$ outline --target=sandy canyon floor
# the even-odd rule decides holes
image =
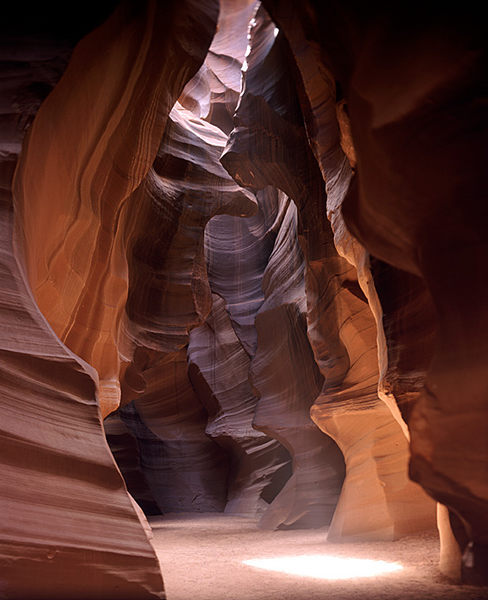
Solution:
[[[268,531],[258,530],[253,519],[215,514],[172,514],[161,517],[150,518],[155,545],[161,564],[168,600],[405,600],[409,599],[422,600],[440,599],[447,600],[488,600],[488,588],[452,585],[441,578],[437,569],[439,542],[435,531],[390,542],[333,544],[326,541],[327,529],[304,530]]]

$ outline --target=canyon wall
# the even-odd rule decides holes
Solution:
[[[415,5],[405,14],[317,1],[191,0],[165,2],[147,1],[84,9],[73,19],[35,11],[22,27],[15,8],[0,41],[3,73],[0,130],[1,225],[0,358],[0,512],[5,515],[0,532],[1,595],[19,599],[164,598],[163,583],[145,515],[170,512],[222,512],[250,516],[263,528],[329,526],[330,541],[390,540],[434,526],[437,500],[443,573],[470,583],[486,583],[487,513],[486,314],[485,254],[487,213],[483,203],[485,41],[476,19],[445,10],[434,19]]]
[[[141,509],[130,497],[106,441],[101,419],[119,403],[117,325],[127,292],[127,266],[121,244],[123,214],[129,198],[153,163],[169,111],[189,78],[198,70],[214,34],[219,4],[185,2],[172,5],[150,2],[121,5],[107,21],[81,40],[72,53],[79,31],[51,30],[59,21],[32,20],[2,37],[2,66],[5,72],[2,114],[2,292],[1,309],[2,329],[1,408],[2,480],[0,504],[3,517],[0,535],[2,594],[9,598],[164,598],[160,567],[150,541],[151,533]],[[166,27],[171,33],[161,36]]]
[[[480,375],[486,354],[486,290],[481,267],[485,253],[485,226],[487,217],[482,170],[486,133],[485,99],[486,41],[477,9],[458,10],[451,6],[437,10],[416,2],[403,11],[384,3],[371,8],[332,2],[326,6],[314,1],[303,3],[264,1],[278,27],[286,31],[305,87],[310,111],[307,126],[312,145],[328,187],[328,208],[339,250],[344,236],[343,214],[347,228],[374,257],[372,274],[376,292],[385,313],[377,312],[386,345],[381,355],[383,393],[390,406],[393,392],[411,437],[409,475],[449,509],[451,526],[464,557],[461,577],[472,583],[486,581],[486,468],[488,455],[485,377]],[[347,159],[335,172],[329,143],[331,127],[337,129]],[[354,173],[341,198],[334,198],[337,183],[350,167]]]
[[[374,316],[359,283],[357,270],[338,254],[325,209],[328,198],[320,171],[307,141],[300,101],[305,95],[305,89],[294,90],[301,83],[287,42],[282,33],[276,34],[275,25],[261,7],[256,15],[250,38],[250,48],[240,101],[235,116],[235,128],[231,133],[222,161],[236,179],[251,187],[259,187],[272,183],[290,195],[297,204],[300,226],[298,231],[305,258],[305,271],[302,290],[298,292],[315,361],[324,377],[317,380],[308,407],[316,424],[336,441],[344,456],[346,467],[346,474],[340,498],[328,534],[330,540],[391,539],[429,526],[434,521],[434,504],[407,477],[408,445],[401,427],[385,404],[378,397],[378,377],[376,331]],[[343,157],[338,133],[332,138],[333,130],[327,140],[332,147],[329,151]],[[287,274],[283,257],[279,268],[291,287],[291,275]],[[300,269],[295,266],[291,270],[297,278]],[[292,328],[297,333],[301,326],[295,324]],[[315,379],[310,375],[304,379],[311,382]],[[307,352],[303,349],[298,353],[303,357]]]

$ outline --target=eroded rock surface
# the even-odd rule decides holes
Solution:
[[[104,438],[100,412],[105,415],[118,404],[118,372],[117,325],[128,285],[121,237],[124,203],[150,167],[160,141],[167,114],[188,78],[199,68],[212,37],[218,11],[216,3],[181,4],[175,9],[150,1],[137,7],[124,4],[109,20],[79,43],[61,80],[57,83],[71,53],[70,41],[50,46],[50,29],[33,39],[30,32],[5,40],[6,87],[2,133],[2,329],[6,332],[2,344],[2,456],[4,460],[0,502],[4,518],[1,532],[2,590],[9,598],[112,598],[117,597],[164,598],[160,569],[150,541],[150,531],[140,509],[129,495]],[[171,13],[173,25],[200,10],[199,22],[185,23],[179,38],[159,35]],[[13,244],[12,180],[24,132],[31,125],[16,172],[15,197],[17,244]],[[174,54],[176,65],[161,57]],[[192,50],[184,43],[185,35],[192,39]],[[35,112],[56,82],[56,88]],[[140,121],[141,109],[147,118]]]
[[[103,424],[105,435],[111,451],[124,478],[128,491],[143,511],[146,516],[159,515],[161,511],[156,502],[143,473],[143,460],[142,458],[143,450],[139,441],[131,432],[130,428],[124,423],[119,412],[110,415],[104,419]]]
[[[286,479],[290,459],[286,450],[275,440],[265,435],[253,426],[258,398],[252,384],[250,372],[257,345],[256,315],[263,302],[262,279],[276,236],[276,204],[271,194],[257,195],[259,209],[256,215],[245,219],[228,216],[216,217],[209,222],[206,232],[206,246],[209,281],[213,294],[212,310],[204,325],[193,330],[190,335],[189,354],[191,379],[199,397],[210,413],[206,432],[229,452],[231,460],[227,512],[255,515],[266,510],[267,502],[263,498],[273,498]]]
[[[186,87],[180,99],[171,112],[157,158],[144,184],[144,190],[128,221],[137,224],[128,234],[130,284],[124,328],[134,358],[125,371],[122,397],[124,403],[135,396],[134,406],[144,425],[162,441],[158,450],[157,438],[150,441],[151,454],[159,457],[159,468],[153,463],[154,475],[147,475],[162,510],[217,510],[254,515],[268,506],[262,496],[270,497],[276,482],[275,473],[288,462],[288,454],[279,444],[252,427],[256,399],[249,382],[250,354],[255,352],[254,316],[262,300],[260,281],[269,250],[269,240],[258,240],[261,216],[251,217],[258,207],[254,195],[237,185],[218,162],[228,136],[209,120],[214,120],[213,108],[217,103],[228,112],[236,105],[241,63],[244,57],[247,23],[254,8],[251,2],[238,7],[224,2],[218,31],[202,68]],[[188,356],[190,364],[191,386],[186,371],[186,347],[189,340]],[[210,293],[215,292],[227,300],[225,309],[217,298]],[[230,258],[237,261],[234,268],[225,267]],[[233,38],[235,30],[240,30],[241,37]],[[140,443],[148,447],[147,435]]]
[[[329,530],[329,539],[391,539],[412,531],[421,530],[433,523],[434,507],[417,486],[410,482],[407,475],[408,445],[400,426],[378,395],[378,368],[375,320],[358,282],[356,270],[337,253],[331,228],[325,213],[326,196],[321,175],[307,141],[300,103],[300,94],[304,103],[304,89],[298,95],[293,89],[300,83],[291,52],[282,34],[275,35],[275,26],[261,8],[256,15],[256,24],[251,33],[251,47],[243,91],[235,119],[235,125],[222,161],[238,180],[254,187],[269,183],[280,187],[296,200],[299,216],[299,230],[306,261],[305,287],[301,293],[308,332],[315,359],[325,380],[316,390],[311,414],[315,422],[338,443],[346,462],[346,475],[339,503]],[[329,162],[331,153],[339,154],[342,164],[347,162],[339,143],[340,139],[335,110],[332,115],[337,132],[332,141],[327,137]],[[263,87],[264,74],[273,73],[273,78],[267,77]]]
[[[36,304],[28,284],[22,250],[13,240],[14,224],[12,181],[24,134],[42,101],[60,77],[71,52],[70,39],[62,44],[48,36],[28,37],[24,34],[2,41],[2,66],[6,74],[2,88],[2,122],[0,148],[1,177],[0,256],[2,279],[0,306],[0,321],[3,333],[0,348],[1,417],[0,422],[1,467],[0,508],[1,513],[0,548],[1,594],[6,597],[25,600],[113,598],[120,595],[142,598],[164,598],[163,585],[157,559],[149,539],[150,533],[142,512],[127,494],[124,482],[115,464],[104,437],[98,401],[98,376],[95,370],[72,352],[58,339]]]
[[[151,486],[162,511],[194,509],[200,511],[223,510],[226,502],[227,459],[225,454],[205,433],[207,414],[188,379],[186,354],[190,330],[203,322],[213,307],[204,251],[204,228],[214,215],[225,214],[244,216],[255,212],[257,205],[253,194],[239,188],[218,162],[226,140],[222,131],[176,103],[171,112],[156,160],[143,185],[138,191],[138,202],[133,204],[127,221],[134,225],[126,231],[129,253],[129,290],[124,325],[125,338],[129,341],[127,355],[133,357],[124,374],[122,400],[124,404],[134,399],[135,407],[143,423],[163,442],[158,450],[155,439],[150,446],[159,467],[154,462]]]
[[[199,69],[214,33],[218,11],[218,2],[197,3],[189,0],[178,5],[149,2],[138,7],[123,3],[106,23],[83,39],[77,47],[62,79],[42,106],[30,130],[17,172],[15,188],[19,230],[24,248],[27,272],[37,303],[61,340],[80,356],[96,368],[100,376],[99,396],[104,417],[117,407],[120,399],[119,374],[119,325],[128,288],[123,232],[128,209],[135,199],[130,195],[137,189],[153,163],[165,128],[167,116],[187,80]],[[178,34],[161,35],[160,31],[177,27],[179,23],[186,23]],[[52,214],[56,214],[56,223],[52,225]]]
[[[227,456],[205,433],[207,415],[188,378],[186,347],[177,353],[165,355],[143,372],[147,387],[142,395],[120,411],[123,420],[136,437],[140,447],[143,472],[161,512],[207,512],[222,511],[226,505],[228,471]]]
[[[415,3],[406,11],[337,2],[225,0],[147,1],[93,9],[84,6],[73,18],[38,8],[22,23],[18,6],[6,11],[17,25],[0,39],[3,72],[0,129],[1,290],[0,299],[1,484],[0,488],[2,595],[25,600],[44,599],[164,598],[163,584],[143,513],[129,495],[106,442],[101,421],[129,490],[146,511],[214,511],[261,516],[261,527],[311,527],[330,523],[330,540],[391,539],[432,525],[434,504],[409,477],[406,469],[438,502],[442,572],[472,583],[485,583],[488,540],[486,473],[488,460],[485,370],[488,291],[484,275],[487,215],[483,202],[486,131],[486,43],[480,14],[446,6],[433,17]]]
[[[257,315],[258,350],[252,364],[252,381],[260,395],[254,423],[255,427],[278,439],[289,451],[293,460],[292,475],[262,518],[260,524],[264,528],[291,527],[316,527],[328,524],[333,514],[344,475],[342,456],[334,442],[320,431],[310,418],[310,408],[321,387],[323,379],[315,362],[307,335],[304,262],[296,234],[296,206],[282,192],[276,192],[279,199],[279,211],[277,218],[278,235],[263,278],[264,302]]]
[[[486,143],[485,87],[486,59],[486,36],[481,32],[480,17],[476,10],[429,10],[417,3],[404,12],[384,5],[370,9],[333,2],[324,7],[313,1],[301,5],[264,1],[278,25],[286,31],[298,63],[309,53],[327,78],[339,84],[339,93],[324,93],[306,70],[312,61],[305,59],[300,68],[314,114],[312,134],[323,173],[327,176],[326,127],[320,116],[321,107],[345,100],[354,156],[348,156],[356,171],[342,203],[347,226],[372,254],[392,267],[376,269],[379,298],[385,306],[386,355],[390,362],[385,373],[386,392],[395,390],[411,436],[410,475],[436,499],[448,505],[461,552],[465,551],[465,581],[482,582],[486,563],[486,468],[488,453],[486,429],[486,392],[481,364],[486,360],[486,287],[480,266],[485,259],[484,233],[487,215],[484,202],[483,149]],[[415,342],[405,319],[418,331]]]

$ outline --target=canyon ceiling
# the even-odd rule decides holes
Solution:
[[[1,25],[0,184],[0,598],[24,600],[164,599],[164,586],[146,515],[170,512],[219,512],[256,517],[262,529],[329,527],[329,541],[390,540],[438,526],[441,540],[440,571],[455,581],[488,585],[488,208],[486,192],[487,128],[487,38],[480,6],[399,5],[310,0],[152,0],[82,4],[69,14],[58,7],[10,7]]]

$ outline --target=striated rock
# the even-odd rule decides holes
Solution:
[[[47,37],[27,37],[20,36],[2,39],[2,110],[0,152],[0,323],[3,334],[0,343],[0,450],[1,462],[0,511],[2,515],[0,531],[1,596],[20,600],[93,599],[122,597],[165,598],[157,559],[149,539],[150,533],[144,517],[129,495],[104,438],[97,398],[98,377],[95,370],[61,343],[36,305],[25,275],[22,251],[13,241],[14,223],[12,181],[24,133],[40,104],[60,76],[71,51],[69,41],[57,42]]]
[[[345,100],[356,163],[356,176],[344,192],[343,211],[349,229],[377,257],[392,266],[376,268],[378,295],[385,307],[386,348],[382,351],[386,390],[396,393],[411,436],[410,475],[438,500],[450,508],[450,520],[465,558],[465,581],[482,582],[486,566],[486,468],[488,446],[479,440],[487,439],[483,404],[486,393],[480,374],[487,347],[484,341],[486,287],[479,268],[484,260],[484,235],[487,213],[480,199],[485,185],[481,178],[486,129],[483,104],[485,96],[486,42],[477,10],[430,10],[420,3],[403,10],[384,5],[365,10],[359,6],[330,2],[326,8],[313,1],[300,5],[264,0],[278,25],[286,30],[299,64],[305,54],[313,55],[323,78],[340,83],[339,101]],[[327,153],[325,117],[322,121],[320,107],[333,103],[334,92],[322,91],[319,78],[311,79],[307,58],[300,68],[314,115],[312,131],[316,151],[325,177]],[[413,319],[413,331],[405,329],[407,315]],[[348,135],[342,126],[343,140]]]
[[[290,59],[298,71],[295,75],[302,113],[308,140],[325,182],[327,214],[334,235],[333,240],[337,253],[356,268],[350,271],[349,279],[357,280],[357,292],[365,296],[376,325],[376,341],[378,356],[378,395],[385,402],[408,438],[408,431],[394,398],[389,392],[390,388],[385,379],[388,368],[388,353],[383,325],[383,312],[370,270],[370,258],[368,252],[349,232],[342,217],[341,206],[350,186],[351,178],[356,168],[357,160],[351,133],[347,104],[342,97],[332,73],[321,57],[316,44],[308,43],[308,35],[320,35],[314,30],[315,25],[300,8],[290,3],[277,4],[271,1],[265,4],[286,37],[294,57]],[[323,237],[330,238],[330,229]],[[343,263],[342,270],[347,269]]]
[[[213,218],[207,225],[205,240],[209,281],[213,294],[212,311],[203,326],[192,330],[188,352],[191,379],[199,397],[209,412],[209,421],[205,431],[228,451],[231,459],[230,478],[226,512],[254,515],[264,510],[285,482],[290,468],[288,452],[276,441],[252,427],[258,398],[250,382],[251,361],[256,352],[257,336],[255,325],[256,314],[263,302],[262,279],[275,240],[278,205],[276,194],[270,190],[257,194],[259,209],[255,216],[243,219],[224,215]]]
[[[135,408],[142,422],[156,438],[139,438],[140,429],[135,431],[140,443],[147,448],[146,464],[152,464],[145,472],[161,511],[187,510],[208,511],[223,510],[226,500],[227,461],[225,453],[205,434],[207,415],[191,386],[187,373],[186,352],[190,330],[203,322],[211,309],[211,293],[208,281],[204,251],[204,232],[206,224],[216,214],[246,215],[255,212],[257,206],[253,194],[239,188],[218,162],[227,137],[216,127],[201,119],[177,103],[172,109],[155,163],[137,193],[137,199],[128,210],[127,222],[133,225],[126,230],[129,270],[129,287],[123,331],[127,346],[123,353],[133,360],[127,361],[122,384],[124,404],[134,399]]]
[[[229,176],[218,161],[227,139],[222,130],[196,117],[177,103],[172,111],[155,162],[128,213],[128,223],[133,223],[126,229],[129,267],[129,291],[127,301],[127,318],[124,325],[125,337],[139,347],[163,353],[175,352],[187,345],[189,330],[203,322],[211,308],[211,294],[207,276],[204,252],[204,232],[206,224],[214,215],[223,214],[247,216],[256,212],[257,205],[253,194],[240,188]]]
[[[487,211],[482,201],[486,129],[486,40],[481,13],[471,7],[386,6],[280,0],[185,0],[180,3],[149,1],[74,6],[74,17],[52,7],[4,6],[0,40],[0,325],[0,483],[0,595],[21,600],[58,599],[165,598],[162,579],[143,512],[213,511],[260,516],[260,526],[273,528],[329,526],[329,540],[390,540],[432,525],[434,506],[406,472],[436,499],[443,574],[474,584],[487,584],[488,529],[486,377],[487,285],[485,281]]]
[[[322,178],[307,144],[299,100],[307,102],[303,92],[297,96],[292,89],[297,85],[292,77],[294,62],[283,35],[275,36],[274,25],[260,8],[251,35],[251,47],[244,87],[235,119],[236,127],[230,136],[223,163],[242,182],[257,187],[270,183],[280,187],[295,199],[299,210],[301,239],[307,261],[306,280],[308,332],[317,363],[325,379],[322,391],[317,389],[311,413],[315,422],[339,444],[346,461],[346,476],[340,501],[329,531],[329,539],[391,539],[433,524],[434,506],[407,477],[408,445],[399,425],[378,397],[378,376],[375,320],[357,280],[355,271],[336,251],[332,232],[325,214],[325,197]],[[332,114],[337,131],[335,152],[343,157],[334,104]],[[273,80],[267,77],[265,88],[262,84],[266,73],[273,73]],[[327,160],[332,161],[333,147],[326,152]],[[335,198],[340,191],[333,188],[330,192]],[[261,120],[256,126],[256,113]],[[364,486],[358,494],[358,486]]]
[[[264,302],[257,315],[258,350],[252,364],[252,381],[260,395],[254,422],[256,428],[279,440],[289,451],[293,460],[293,474],[260,520],[260,526],[265,528],[288,527],[317,527],[329,523],[333,514],[344,475],[342,457],[336,445],[316,427],[310,418],[310,408],[321,387],[322,378],[314,360],[307,336],[305,315],[306,303],[304,284],[304,264],[296,234],[296,209],[292,201],[279,191],[280,209],[277,217],[278,235],[263,278]]]
[[[485,337],[487,289],[481,266],[486,258],[485,228],[488,214],[482,199],[485,187],[482,156],[486,143],[486,118],[484,109],[486,61],[486,41],[479,29],[476,12],[467,20],[448,10],[439,24],[428,20],[420,26],[410,20],[402,27],[408,34],[392,45],[384,34],[365,57],[365,65],[376,64],[370,76],[376,78],[389,67],[377,59],[388,44],[390,59],[399,63],[397,84],[404,102],[387,106],[383,95],[369,85],[369,103],[384,134],[378,138],[370,118],[363,113],[365,91],[360,70],[350,96],[351,122],[358,154],[361,194],[354,188],[345,203],[345,214],[352,229],[378,257],[421,277],[428,291],[430,311],[435,314],[436,338],[423,389],[412,407],[409,421],[412,443],[411,476],[437,499],[447,505],[462,525],[457,537],[464,555],[463,576],[467,582],[486,582],[488,535],[486,474],[488,461],[486,387],[482,374],[487,353]],[[389,163],[379,160],[379,153],[390,157]],[[412,131],[419,131],[419,139],[412,139]],[[410,31],[415,31],[415,42],[410,41]],[[420,72],[416,67],[420,59],[423,66]],[[395,199],[395,209],[391,210],[391,198]],[[412,74],[407,80],[403,75],[406,71]]]
[[[243,219],[224,215],[212,219],[207,226],[205,236],[205,247],[208,275],[212,292],[225,300],[225,307],[237,336],[245,351],[251,358],[256,354],[257,336],[255,325],[255,317],[264,300],[262,285],[263,275],[273,249],[279,225],[279,200],[275,191],[269,188],[256,193],[258,208],[257,215]]]
[[[257,0],[221,0],[219,17],[217,30],[202,67],[195,77],[188,83],[179,99],[180,103],[193,112],[199,117],[204,118],[228,134],[232,128],[232,117],[239,98],[241,82],[241,68],[243,64],[247,47],[247,32],[249,23],[256,10],[258,4]]]
[[[8,465],[2,468],[2,513],[8,517],[1,533],[2,590],[10,598],[60,598],[165,597],[158,563],[149,540],[149,529],[140,509],[130,498],[105,441],[99,411],[107,413],[118,403],[118,321],[128,285],[122,239],[125,201],[139,184],[154,158],[165,123],[165,117],[186,81],[198,68],[214,31],[217,8],[215,4],[180,3],[175,10],[150,2],[138,7],[123,5],[105,24],[80,42],[62,79],[42,105],[34,121],[16,173],[15,204],[19,247],[12,247],[11,182],[23,133],[45,96],[59,78],[71,50],[69,46],[31,46],[19,37],[20,51],[11,51],[16,39],[8,41],[10,80],[5,111],[10,121],[2,136],[3,178],[3,329],[10,333],[4,340],[2,378],[2,442]],[[178,37],[158,35],[162,26],[168,24],[169,9],[175,23],[200,10],[198,22],[192,21]],[[60,342],[55,333],[100,372],[100,383],[95,371]],[[40,313],[29,290],[23,266],[24,257],[29,281],[48,323]],[[172,51],[180,62],[166,61]],[[192,50],[185,42],[185,35],[192,39]],[[133,118],[144,110],[147,119]],[[37,85],[25,85],[40,78]]]
[[[214,32],[218,10],[217,2],[210,0],[203,3],[189,0],[176,4],[149,2],[140,5],[122,4],[107,22],[80,42],[61,81],[43,104],[33,124],[17,171],[15,189],[19,231],[25,252],[26,268],[37,303],[61,340],[80,356],[96,368],[100,376],[99,394],[103,415],[110,413],[119,403],[119,324],[127,292],[127,271],[123,242],[124,221],[130,196],[140,184],[153,162],[165,127],[167,115],[186,82],[199,68]],[[177,35],[160,35],[171,25],[180,28]]]
[[[247,13],[252,9],[247,2],[238,7],[233,3],[222,3],[217,33],[201,70],[190,80],[172,111],[155,162],[128,211],[126,234],[129,268],[129,289],[123,328],[126,347],[121,350],[127,361],[123,367],[122,388],[123,404],[135,399],[129,415],[124,408],[121,413],[138,438],[143,458],[143,470],[161,510],[211,511],[223,510],[227,500],[228,463],[227,454],[206,435],[207,414],[189,382],[186,365],[186,349],[190,330],[205,321],[212,305],[204,252],[204,232],[206,224],[215,214],[248,215],[256,211],[256,202],[251,194],[239,188],[220,165],[219,158],[227,138],[219,128],[203,120],[217,95],[220,102],[236,100],[237,90],[222,96],[222,86],[230,81],[236,88],[240,79],[240,51],[247,27]],[[242,31],[230,56],[230,45],[225,52],[221,44],[222,37],[229,37],[236,27]],[[220,66],[221,81],[213,73]]]
[[[305,311],[306,301],[303,285],[303,266],[296,247],[291,257],[282,257],[283,265],[267,265],[270,273],[282,269],[283,273],[268,276],[290,278],[286,285],[275,290],[271,286],[268,292],[270,297],[260,310],[256,323],[259,338],[258,353],[253,364],[253,382],[261,396],[256,415],[255,426],[280,440],[291,451],[296,472],[263,518],[262,525],[274,527],[280,524],[313,525],[329,523],[343,475],[340,454],[330,439],[318,432],[310,420],[309,411],[312,399],[317,396],[321,379],[312,356],[306,333]],[[265,20],[261,8],[256,15],[257,24],[251,34],[251,50],[248,56],[243,90],[235,117],[235,126],[221,161],[238,182],[253,188],[264,188],[267,184],[277,185],[298,199],[302,199],[310,190],[306,187],[312,176],[314,163],[307,163],[308,146],[304,140],[303,124],[294,88],[294,82],[280,76],[283,68],[273,47],[275,36],[273,24]],[[294,218],[289,216],[280,238],[283,245],[286,232],[294,239],[290,244],[296,244],[296,226],[291,224]],[[265,372],[263,356],[258,355],[261,350],[268,353],[277,375]],[[298,374],[298,367],[290,364],[290,355],[310,374],[308,378]],[[266,108],[266,100],[279,102],[276,113]],[[288,145],[278,145],[279,136],[286,130]],[[281,344],[277,343],[275,330],[284,332]],[[307,464],[304,458],[307,453],[314,455],[313,463]],[[294,415],[290,420],[279,418],[286,411]],[[262,87],[260,77],[266,72],[266,91]],[[310,213],[310,222],[315,221],[317,213]],[[287,335],[297,339],[295,343],[287,341]],[[259,126],[254,127],[257,114],[260,119]],[[288,171],[288,164],[293,164],[294,171]],[[301,336],[294,331],[302,327]],[[305,159],[300,155],[300,150],[305,151]],[[297,377],[302,382],[297,390]],[[270,312],[265,317],[259,316],[266,311]],[[256,370],[254,363],[257,359],[259,365]],[[263,377],[265,381],[259,382],[256,378]],[[294,270],[301,265],[296,276]],[[291,262],[287,269],[285,260]],[[268,318],[271,325],[264,325]],[[314,489],[314,480],[319,489]]]
[[[204,433],[206,417],[197,401],[201,400],[211,415],[206,431],[231,455],[227,511],[254,514],[260,508],[262,491],[271,485],[272,474],[287,460],[286,450],[251,427],[256,400],[248,382],[249,358],[246,353],[256,343],[252,336],[254,315],[262,300],[259,273],[233,272],[235,289],[226,295],[217,281],[215,289],[229,300],[230,313],[245,350],[237,337],[231,341],[240,354],[241,386],[226,393],[221,387],[210,386],[205,374],[199,381],[194,369],[192,380],[199,398],[191,390],[184,369],[184,350],[190,330],[206,320],[206,324],[192,335],[189,351],[190,365],[203,372],[212,365],[211,377],[220,374],[229,381],[225,360],[228,332],[214,330],[219,337],[219,346],[210,345],[199,352],[198,344],[208,343],[211,302],[212,272],[208,283],[204,251],[204,229],[207,224],[210,237],[213,225],[208,221],[216,214],[215,223],[234,223],[256,211],[255,197],[235,184],[218,161],[228,137],[218,127],[203,120],[205,103],[235,104],[240,80],[240,67],[245,51],[248,15],[254,8],[243,2],[236,15],[237,6],[226,3],[219,22],[219,29],[202,69],[186,87],[178,104],[173,108],[155,163],[144,184],[145,190],[127,221],[137,226],[128,232],[130,286],[127,307],[126,337],[137,348],[124,380],[124,402],[136,396],[135,406],[143,422],[163,443],[158,451],[154,438],[151,443],[152,452],[166,457],[160,473],[152,477],[154,490],[158,478],[160,488],[156,495],[163,510],[220,510],[227,477],[222,454]],[[221,403],[228,430],[224,431],[213,423],[215,399]],[[222,82],[235,89],[233,94],[216,94],[213,70],[218,70]],[[247,417],[240,408],[235,423],[232,407],[234,402],[247,404]],[[191,471],[184,499],[182,490],[185,472],[183,461]],[[161,476],[164,469],[173,469],[177,482]],[[170,384],[176,355],[178,377]],[[248,256],[239,256],[240,265],[252,264]],[[198,480],[203,492],[195,492],[193,480]],[[248,286],[248,297],[240,295],[244,286]],[[236,40],[232,37],[237,29],[243,34]],[[267,256],[257,255],[258,266]],[[179,426],[177,437],[172,431],[177,422]],[[169,453],[166,448],[170,442],[175,449]],[[216,258],[213,262],[214,271],[220,264]],[[219,357],[219,363],[212,353],[213,346]],[[237,238],[233,243],[242,244],[244,239]],[[164,494],[170,494],[172,499],[163,499]]]
[[[103,435],[96,394],[97,374],[60,343],[34,303],[12,249],[12,212],[9,206],[8,178],[2,181],[1,249],[2,297],[0,304],[0,321],[4,335],[0,344],[0,377],[2,393],[2,416],[0,428],[0,441],[2,457],[0,507],[3,517],[0,533],[0,570],[2,574],[2,592],[14,600],[115,598],[123,595],[144,598],[164,598],[163,586],[156,556],[148,538],[149,532],[145,519],[135,503],[131,502]]]
[[[224,215],[211,219],[206,228],[205,243],[209,281],[213,294],[212,311],[203,326],[193,330],[190,336],[189,355],[191,379],[200,398],[210,414],[206,432],[229,451],[231,459],[230,481],[226,511],[242,514],[256,514],[263,511],[286,481],[290,470],[290,456],[282,445],[252,427],[258,398],[250,380],[251,361],[256,353],[257,335],[255,324],[256,315],[263,302],[262,278],[276,237],[277,213],[279,209],[276,193],[272,189],[257,193],[259,208],[255,216],[243,219]]]
[[[279,443],[253,428],[257,400],[249,380],[250,360],[233,328],[222,298],[214,294],[212,311],[205,324],[191,331],[189,348],[190,376],[199,398],[207,409],[209,417],[205,432],[228,452],[230,461],[229,476],[225,512],[233,514],[255,515],[264,511],[268,504],[263,498],[272,493],[271,488],[280,484],[276,480],[289,462],[289,455]]]

